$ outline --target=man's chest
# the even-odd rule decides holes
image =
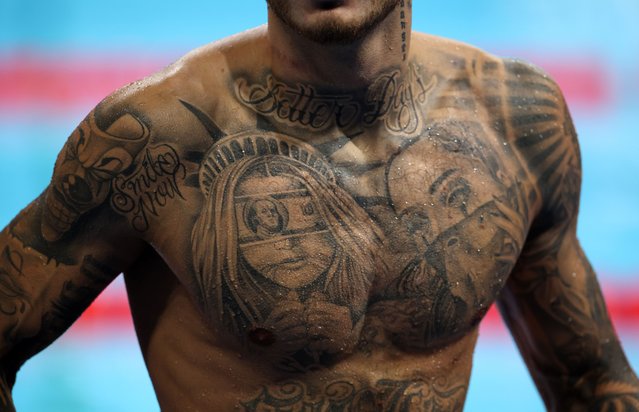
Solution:
[[[315,144],[275,131],[250,131],[221,137],[206,152],[195,169],[201,204],[191,225],[180,225],[178,238],[189,239],[186,255],[159,251],[188,272],[177,275],[195,285],[202,305],[210,320],[244,342],[285,358],[290,369],[303,368],[360,347],[388,343],[388,335],[395,345],[407,347],[430,347],[468,330],[481,317],[503,285],[518,256],[527,227],[527,191],[516,178],[516,164],[489,140],[480,125],[441,121],[425,127],[422,134],[411,137],[328,138]]]

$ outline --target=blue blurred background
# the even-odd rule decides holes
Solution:
[[[518,0],[484,0],[480,2],[449,0],[444,2],[414,1],[414,29],[461,40],[500,55],[525,58],[549,71],[564,89],[580,135],[584,167],[584,181],[579,229],[580,239],[600,277],[616,325],[633,366],[639,369],[639,305],[635,296],[639,295],[639,174],[637,125],[639,109],[639,0]],[[266,22],[265,0],[245,0],[234,2],[113,0],[100,2],[73,0],[0,0],[0,213],[2,227],[47,185],[56,155],[71,130],[94,105],[113,89],[162,67],[194,47]],[[32,360],[20,371],[14,392],[18,411],[153,411],[159,409],[129,320],[123,283],[117,280],[85,315],[63,338]],[[493,312],[482,327],[467,406],[467,411],[542,411],[543,406],[509,336]]]

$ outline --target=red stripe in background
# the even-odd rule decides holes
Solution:
[[[102,59],[73,57],[61,58],[55,60],[37,56],[22,56],[8,59],[0,62],[0,110],[13,112],[27,110],[31,107],[50,107],[57,110],[73,109],[79,105],[89,104],[94,105],[113,91],[126,84],[144,77],[166,65],[169,61],[163,62],[161,58],[155,59],[146,59],[121,56]]]
[[[78,333],[84,336],[93,336],[105,331],[132,331],[133,327],[125,290],[123,286],[116,284],[111,287],[96,300],[81,317],[71,329],[73,333]],[[637,325],[639,325],[639,300],[635,297],[639,296],[639,283],[623,285],[608,284],[603,288],[607,306],[611,317],[617,329],[624,332],[637,333]],[[498,312],[493,305],[482,322],[482,335],[488,335],[498,337],[504,337],[508,333]]]
[[[16,111],[27,110],[31,107],[50,107],[58,110],[62,110],[88,104],[94,105],[114,90],[130,82],[144,77],[166,65],[170,60],[159,56],[152,58],[125,56],[114,56],[98,58],[60,57],[55,60],[37,55],[19,55],[0,62],[0,111]],[[558,82],[565,94],[570,105],[593,109],[599,108],[610,103],[612,90],[607,72],[598,59],[580,56],[563,59],[531,59],[546,70]]]
[[[616,329],[625,333],[637,333],[637,325],[639,325],[639,301],[637,298],[639,291],[639,284],[635,282],[624,285],[611,283],[603,285],[603,291],[605,298],[607,309]],[[482,332],[488,333],[492,335],[503,336],[508,333],[499,313],[494,305],[493,305],[482,322]],[[631,277],[636,280],[639,277]]]

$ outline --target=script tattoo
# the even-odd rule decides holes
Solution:
[[[432,77],[428,83],[423,78],[417,66],[412,63],[404,78],[398,70],[381,75],[366,91],[348,94],[320,93],[314,86],[301,84],[293,87],[276,80],[272,75],[267,75],[266,84],[251,84],[246,78],[238,78],[235,83],[236,94],[241,102],[259,114],[269,116],[280,122],[313,130],[322,130],[335,126],[349,131],[349,135],[361,132],[361,127],[371,127],[381,120],[390,132],[403,135],[412,135],[420,130],[423,123],[423,112],[422,107],[432,89],[437,84],[437,77]]]
[[[406,10],[405,12],[406,2],[411,8],[411,0],[400,0],[399,4],[400,6],[400,16],[401,38],[401,49],[404,62],[407,58],[408,48],[407,42],[408,38],[407,31]]]
[[[240,101],[260,114],[273,116],[278,120],[300,125],[312,129],[324,129],[334,124],[341,128],[354,124],[360,115],[361,108],[351,95],[339,95],[319,94],[313,86],[299,84],[296,89],[274,79],[272,75],[268,75],[265,85],[256,84],[250,85],[248,80],[241,78],[236,81],[236,93]]]
[[[167,145],[162,145],[146,149],[145,153],[137,170],[129,176],[118,176],[113,182],[113,194],[111,198],[111,205],[118,213],[131,216],[132,225],[137,231],[144,232],[149,228],[149,219],[151,215],[158,216],[158,208],[164,207],[170,199],[183,198],[178,182],[186,177],[186,168],[181,162],[177,153],[173,148]]]
[[[264,387],[255,398],[241,403],[245,411],[284,410],[294,412],[332,412],[365,411],[392,412],[403,411],[425,412],[444,411],[457,412],[462,411],[467,389],[465,384],[450,384],[446,379],[426,380],[396,380],[385,379],[377,381],[374,386],[365,386],[346,380],[334,381],[321,388],[314,388],[300,381],[291,381],[275,386]]]

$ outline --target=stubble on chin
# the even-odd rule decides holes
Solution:
[[[399,4],[399,0],[373,0],[367,14],[356,22],[345,22],[341,20],[333,18],[322,19],[311,25],[303,25],[296,22],[292,15],[290,3],[288,0],[267,0],[268,6],[282,22],[299,35],[320,44],[331,45],[338,45],[349,44],[361,39],[373,29],[391,13]]]

